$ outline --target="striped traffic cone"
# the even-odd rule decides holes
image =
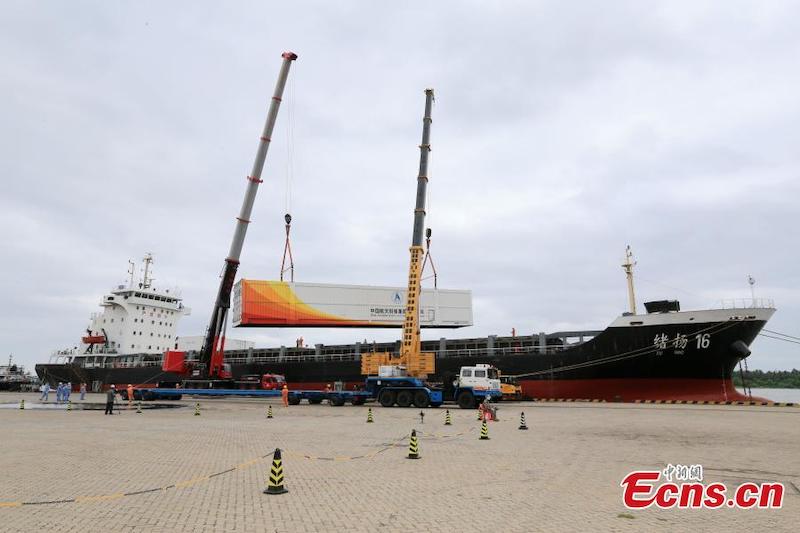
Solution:
[[[20,410],[24,410],[25,408],[24,403],[24,399],[21,399],[20,401],[19,408]]]
[[[477,413],[477,419],[478,421],[482,421],[484,419],[482,410],[478,408]]]
[[[67,411],[71,411],[72,409],[72,405],[71,400],[68,400],[67,405]]]
[[[415,429],[414,431],[413,429],[410,438],[409,446],[408,459],[420,459],[419,452],[419,445]]]
[[[281,450],[277,447],[274,452],[268,480],[267,488],[262,492],[265,494],[282,494],[289,491],[283,486],[284,476],[281,457]]]
[[[452,425],[451,415],[450,414],[449,410],[446,410],[446,413],[444,425]]]
[[[521,430],[528,430],[528,428],[526,424],[525,416],[524,412],[521,412],[520,421],[520,425],[518,429]]]
[[[137,408],[136,412],[137,414],[141,414],[142,412],[141,405],[141,401],[140,401],[138,402],[137,403]]]
[[[198,401],[195,405],[195,409],[194,416],[200,416],[200,404]]]
[[[480,436],[479,440],[489,440],[488,431],[488,427],[486,421],[484,420],[481,427]]]
[[[368,408],[367,420],[365,421],[368,423],[372,423],[374,422],[373,418],[373,414],[371,408],[372,407]]]
[[[268,419],[272,419],[273,418],[273,414],[271,405],[269,405],[268,408],[267,413],[267,417]]]

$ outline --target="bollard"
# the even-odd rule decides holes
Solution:
[[[368,408],[367,420],[365,421],[368,423],[372,423],[374,422],[373,418],[373,414],[371,408],[372,407]]]
[[[489,440],[488,431],[488,427],[486,422],[485,419],[482,423],[479,440]]]
[[[410,438],[409,446],[408,459],[420,459],[419,452],[419,446],[418,441],[415,430],[412,431]]]
[[[136,412],[137,414],[141,414],[142,412],[141,405],[141,401],[140,401],[138,402],[137,403],[137,408]]]
[[[421,424],[424,424],[424,419],[425,413],[422,411],[420,411],[419,416],[420,416],[420,420]]]
[[[267,417],[268,419],[272,419],[273,418],[273,414],[271,405],[269,405],[268,408],[267,413]]]
[[[268,480],[267,487],[263,492],[265,494],[282,494],[289,491],[283,486],[284,476],[281,457],[281,450],[277,447],[274,452]]]
[[[446,410],[446,413],[444,425],[452,425],[451,415],[450,414],[449,410]]]
[[[528,428],[526,424],[525,416],[524,412],[521,412],[520,419],[520,426],[517,428],[520,430],[528,430]]]
[[[67,405],[67,411],[71,411],[72,409],[72,405],[71,400],[68,400]]]
[[[194,416],[200,416],[200,404],[198,401],[195,406],[195,409]]]
[[[24,404],[24,399],[21,399],[20,401],[19,408],[20,410],[24,410],[25,409]]]

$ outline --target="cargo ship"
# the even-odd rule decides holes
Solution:
[[[30,374],[26,372],[25,368],[14,363],[12,355],[9,355],[8,365],[0,365],[0,391],[26,391],[33,390],[36,382],[36,378]]]
[[[755,299],[724,302],[719,308],[685,311],[676,300],[645,302],[645,313],[636,313],[630,255],[623,266],[628,276],[630,311],[621,314],[604,329],[465,338],[443,338],[422,341],[422,350],[435,353],[436,373],[429,381],[445,381],[462,367],[486,362],[497,367],[504,376],[515,376],[525,398],[552,399],[594,399],[612,401],[661,400],[735,401],[749,399],[733,387],[732,376],[740,362],[750,355],[749,346],[775,311],[772,301]],[[119,285],[101,300],[102,312],[91,316],[89,327],[77,346],[54,353],[49,363],[35,365],[39,378],[51,382],[87,383],[94,390],[102,390],[111,385],[173,386],[183,378],[165,365],[165,351],[183,349],[189,363],[200,356],[196,339],[176,336],[178,321],[190,312],[176,293],[153,288],[148,270],[152,257],[145,257],[145,277],[137,284]],[[399,352],[400,341],[374,343],[363,341],[350,344],[305,346],[258,348],[249,343],[228,344],[223,357],[234,378],[256,374],[284,374],[290,388],[322,389],[328,386],[352,389],[364,383],[359,367],[362,354],[373,352]],[[393,289],[386,290],[390,303],[368,305],[369,311],[378,310],[382,327],[391,327],[386,310],[400,304]],[[461,315],[471,323],[471,308],[461,307]],[[422,327],[438,327],[435,319]]]

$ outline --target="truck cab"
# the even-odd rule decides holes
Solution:
[[[459,374],[453,382],[453,398],[462,409],[474,408],[478,402],[482,402],[487,396],[492,400],[499,400],[502,396],[499,369],[487,364],[477,364],[473,366],[464,366],[460,368]]]
[[[281,390],[286,383],[285,376],[278,374],[265,374],[261,376],[261,390]]]

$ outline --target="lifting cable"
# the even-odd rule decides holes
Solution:
[[[429,278],[433,276],[434,282],[434,289],[438,289],[438,274],[432,257],[430,253],[430,247],[432,230],[428,227],[426,230],[426,249],[423,263],[421,271],[421,275],[424,271],[426,265],[429,261],[431,266],[432,272],[432,276],[421,277],[421,281]]]
[[[438,274],[430,251],[432,230],[429,226],[426,230],[426,246],[424,260],[420,272],[420,281],[422,281],[433,277],[434,283],[434,289],[438,289]],[[432,188],[429,181],[426,189],[427,197],[427,203],[426,214],[429,224],[432,218],[432,209],[433,201]],[[430,263],[432,275],[425,277],[422,276],[428,263]],[[427,174],[431,175],[431,163],[429,160]],[[435,105],[436,101],[434,96],[433,105]]]
[[[295,126],[294,122],[295,118],[294,107],[295,103],[294,90],[294,76],[288,81],[289,89],[289,99],[287,107],[287,127],[286,131],[287,139],[286,174],[285,195],[285,207],[286,213],[284,217],[285,223],[285,242],[280,271],[280,281],[284,281],[284,274],[289,271],[289,281],[294,283],[294,266],[290,240],[290,233],[292,217],[290,213],[291,207],[291,191],[294,172],[294,132]]]

